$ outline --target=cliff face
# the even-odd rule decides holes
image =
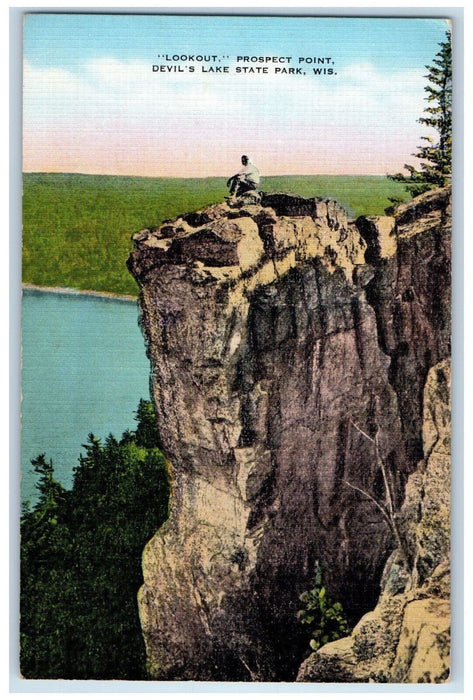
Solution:
[[[308,682],[345,682],[436,683],[448,680],[450,653],[450,569],[449,554],[450,532],[450,364],[445,359],[433,367],[428,374],[424,394],[423,448],[425,456],[407,482],[405,502],[398,516],[414,554],[412,569],[407,569],[399,551],[395,550],[387,562],[382,581],[382,591],[377,606],[360,620],[349,637],[327,644],[301,664],[297,680]]]
[[[152,677],[163,679],[260,680],[293,680],[307,649],[307,637],[296,618],[300,594],[313,586],[316,560],[322,564],[326,586],[355,622],[377,602],[384,565],[395,544],[377,506],[360,489],[383,501],[385,494],[379,458],[389,472],[395,509],[402,507],[407,480],[424,454],[422,436],[424,384],[430,368],[449,355],[449,192],[444,190],[429,193],[400,209],[395,218],[360,219],[352,223],[334,202],[266,194],[260,203],[219,204],[135,235],[135,250],[128,264],[141,288],[142,324],[152,365],[152,388],[158,412],[162,442],[174,477],[170,519],[145,548],[143,563],[144,583],[138,599]],[[379,450],[377,455],[370,438],[376,435]]]

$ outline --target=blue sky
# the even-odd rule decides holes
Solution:
[[[77,71],[89,59],[112,56],[121,60],[141,59],[154,61],[154,56],[164,50],[174,53],[211,53],[236,55],[251,52],[290,55],[296,52],[301,55],[339,54],[342,66],[352,62],[373,61],[382,72],[390,73],[399,68],[407,69],[429,62],[437,50],[437,45],[444,35],[445,25],[442,20],[432,19],[339,18],[182,16],[55,14],[30,14],[26,19],[24,54],[27,59],[42,67],[62,67]]]
[[[425,64],[431,64],[448,27],[442,19],[192,16],[85,14],[30,14],[25,17],[24,47],[24,169],[178,176],[219,175],[234,171],[240,154],[247,151],[267,174],[313,173],[383,174],[410,162],[425,130],[416,122],[424,107]],[[286,67],[303,67],[305,75],[274,75],[274,68],[285,64],[271,64],[267,75],[236,75],[237,56],[292,57]],[[189,74],[189,63],[163,61],[162,55],[218,55],[217,65],[228,65],[229,75]],[[299,57],[331,57],[334,75],[312,75],[312,64],[299,63]],[[153,73],[151,65],[184,66],[183,73]]]

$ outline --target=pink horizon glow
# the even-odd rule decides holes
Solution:
[[[307,76],[296,80],[232,78],[223,94],[221,81],[212,79],[199,81],[187,76],[183,82],[159,81],[149,75],[145,64],[107,59],[87,62],[82,73],[67,71],[60,68],[42,69],[25,62],[23,169],[27,172],[67,172],[154,177],[206,177],[231,175],[239,169],[241,154],[249,155],[264,176],[310,174],[381,175],[402,170],[406,162],[411,162],[422,132],[417,120],[423,108],[423,77],[414,71],[393,73],[388,82],[384,73],[369,64],[347,66],[337,84],[315,82]]]
[[[244,144],[227,146],[223,144],[209,156],[206,144],[196,143],[178,151],[168,144],[159,146],[141,138],[139,143],[114,136],[104,139],[103,135],[95,141],[57,133],[39,142],[34,138],[29,139],[25,134],[23,170],[27,172],[63,172],[151,177],[225,177],[238,171],[241,154],[248,153],[259,169],[263,176],[292,175],[384,175],[402,170],[405,162],[411,163],[416,160],[412,156],[413,149],[408,139],[396,141],[389,139],[383,142],[372,140],[361,152],[352,146],[359,140],[354,134],[347,132],[330,144],[313,149],[297,147],[288,151],[287,143],[280,152],[277,144]]]

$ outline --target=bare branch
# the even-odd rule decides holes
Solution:
[[[357,426],[351,418],[349,418],[349,422],[352,424],[355,429],[370,441],[370,442],[375,443],[375,440],[372,438],[358,426]]]
[[[250,675],[252,681],[258,681],[260,680],[257,674],[251,670],[251,669],[246,662],[244,658],[240,655],[238,655],[238,657]]]
[[[412,572],[412,567],[407,549],[398,525],[394,509],[394,502],[390,480],[387,468],[381,456],[378,437],[379,433],[379,426],[373,439],[349,418],[349,421],[357,431],[374,444],[377,465],[382,474],[387,502],[383,503],[363,489],[352,484],[345,480],[341,480],[351,488],[363,495],[373,503],[378,509],[387,523],[396,540],[400,555],[404,560],[410,576]]]
[[[377,462],[380,469],[382,473],[386,494],[387,508],[389,513],[391,517],[394,517],[394,513],[393,498],[391,488],[388,477],[386,466],[381,456],[379,446],[378,435],[377,431],[374,442],[375,444]]]
[[[349,487],[365,496],[368,499],[378,508],[389,525],[392,527],[390,520],[389,514],[383,504],[382,504],[366,491],[359,487],[358,487],[343,479],[342,481]]]

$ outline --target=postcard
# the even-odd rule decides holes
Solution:
[[[452,42],[456,31],[449,17],[399,17],[34,11],[24,13],[23,78],[23,221],[20,676],[28,680],[93,680],[325,684],[441,684],[450,682],[450,623]]]

